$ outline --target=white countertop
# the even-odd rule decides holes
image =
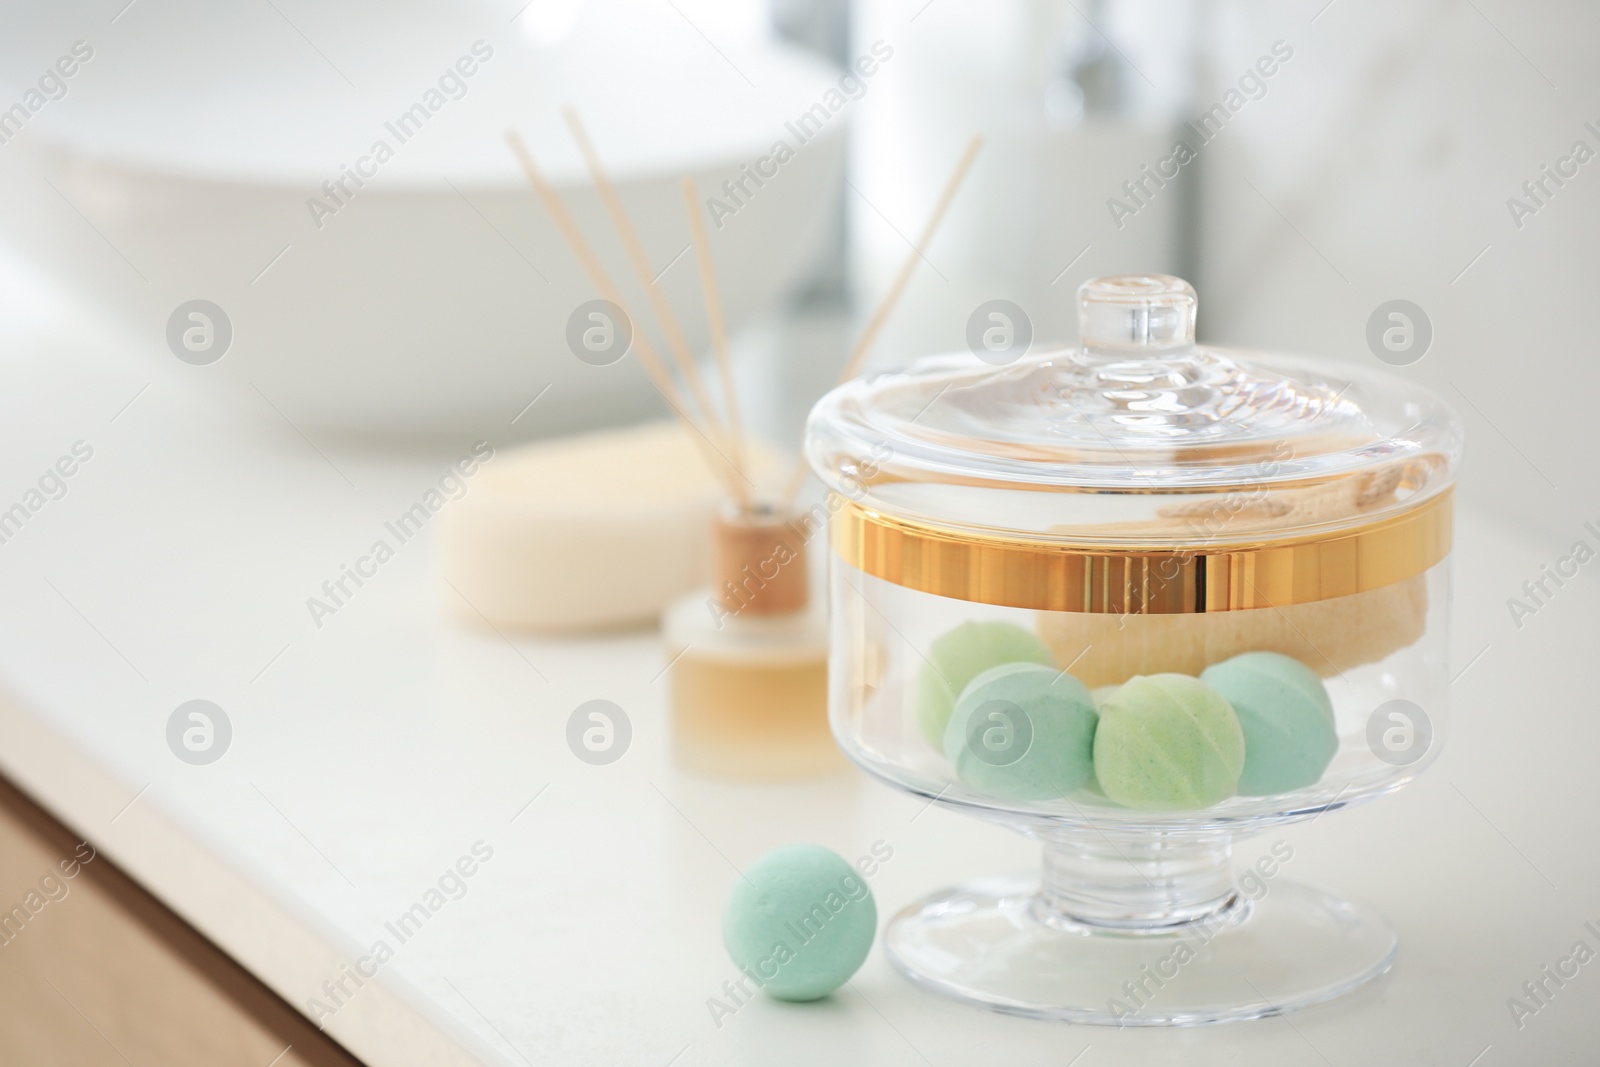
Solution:
[[[1281,833],[1296,847],[1290,876],[1376,903],[1404,938],[1395,971],[1354,997],[1284,1018],[1186,1031],[1108,1030],[1016,1019],[943,1002],[897,976],[877,949],[846,991],[813,1005],[754,1002],[717,1027],[705,1004],[735,972],[720,946],[719,910],[736,870],[779,842],[814,840],[853,858],[881,839],[895,852],[872,881],[881,919],[947,883],[1033,866],[1034,848],[1007,831],[902,796],[857,774],[804,785],[746,787],[677,772],[668,759],[661,646],[651,632],[586,641],[506,640],[447,622],[430,581],[429,534],[411,542],[318,630],[304,602],[356,557],[470,445],[405,459],[246,427],[192,387],[204,369],[118,344],[64,307],[0,303],[0,511],[81,439],[95,454],[0,550],[0,761],[5,771],[300,1009],[379,938],[399,947],[327,1028],[373,1067],[447,1063],[886,1064],[1483,1064],[1594,1062],[1600,963],[1588,965],[1518,1031],[1505,1004],[1522,986],[1600,923],[1600,806],[1594,802],[1600,721],[1588,681],[1600,631],[1600,571],[1584,570],[1518,631],[1504,602],[1567,546],[1524,543],[1484,514],[1462,515],[1456,558],[1455,717],[1448,751],[1419,783],[1394,797]],[[633,720],[633,747],[619,763],[596,768],[576,760],[563,741],[567,715],[593,697],[617,702]],[[166,719],[182,701],[214,700],[233,722],[232,748],[215,765],[188,766],[166,747]],[[480,840],[494,855],[403,945],[386,928]],[[1242,843],[1245,860],[1271,842]]]

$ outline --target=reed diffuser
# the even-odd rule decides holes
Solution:
[[[803,459],[779,494],[764,495],[752,480],[710,250],[692,178],[681,180],[721,388],[719,413],[630,219],[578,117],[569,109],[564,114],[601,198],[661,328],[685,388],[681,390],[644,332],[632,332],[642,367],[696,441],[729,495],[708,532],[713,563],[711,584],[670,604],[662,619],[675,760],[686,769],[719,777],[752,780],[809,778],[841,771],[847,764],[834,742],[828,724],[828,638],[826,612],[808,558],[825,509],[798,510],[794,504],[807,472]],[[982,144],[974,137],[953,172],[920,235],[846,361],[840,381],[858,373]],[[601,295],[637,322],[579,230],[515,133],[507,137],[529,180]]]

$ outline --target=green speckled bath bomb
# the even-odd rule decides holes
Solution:
[[[824,997],[845,983],[865,961],[875,937],[877,913],[872,894],[861,874],[839,855],[824,847],[803,843],[778,847],[756,860],[733,885],[725,905],[722,922],[724,943],[733,962],[768,994],[779,1000],[806,1001]]]
[[[917,722],[924,736],[936,746],[942,747],[946,727],[958,696],[975,677],[989,668],[1007,663],[1022,662],[1053,665],[1054,660],[1049,650],[1031,631],[1010,623],[994,621],[970,621],[957,626],[934,641],[917,677],[915,699]]]
[[[1245,795],[1267,795],[1312,785],[1320,778],[1339,748],[1331,700],[1319,676],[1312,670],[1291,657],[1273,652],[1248,652],[1207,668],[1200,677],[1233,706],[1244,734],[1247,754],[1237,790]]]
[[[1109,798],[1130,808],[1150,810],[1191,810],[1215,804],[1235,793],[1245,759],[1245,740],[1237,716],[1226,700],[1201,680],[1181,674],[1157,674],[1131,678],[1102,703],[1094,747],[1094,768],[1099,785]]]
[[[1051,666],[1029,663],[1010,663],[984,670],[963,689],[948,723],[944,739],[944,749],[962,782],[995,797],[1036,800],[1059,799],[1084,786],[1093,771],[1093,741],[1097,718],[1090,695],[1081,682]]]

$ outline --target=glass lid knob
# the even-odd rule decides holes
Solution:
[[[1124,357],[1135,355],[1180,354],[1194,348],[1197,299],[1194,288],[1181,278],[1164,275],[1129,274],[1096,278],[1084,283],[1078,290],[1080,342],[1085,354]]]

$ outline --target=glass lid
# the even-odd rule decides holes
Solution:
[[[968,354],[925,358],[904,371],[853,380],[825,396],[811,413],[806,446],[811,463],[830,488],[861,505],[905,518],[991,531],[1169,542],[1220,533],[1269,535],[1366,522],[1419,504],[1447,489],[1462,446],[1458,424],[1443,400],[1401,378],[1350,364],[1229,351],[1195,344],[1196,293],[1183,279],[1158,275],[1124,275],[1091,280],[1079,289],[1080,347],[1033,354],[999,368]],[[1205,530],[1196,529],[1196,516],[1209,516]]]

